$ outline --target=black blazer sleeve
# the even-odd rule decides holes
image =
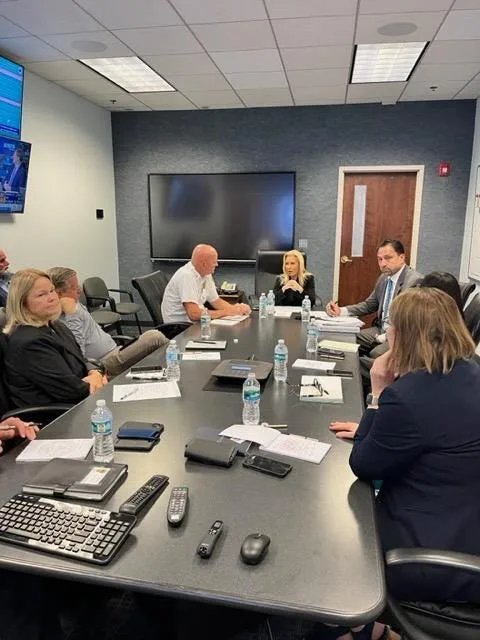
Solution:
[[[419,457],[425,448],[420,432],[406,405],[400,401],[394,389],[387,386],[380,396],[378,409],[367,409],[362,418],[354,440],[354,444],[350,457],[350,465],[352,470],[359,478],[367,480],[383,480],[401,477],[405,469],[409,467],[415,459]]]
[[[273,290],[275,297],[275,304],[279,306],[281,305],[285,305],[287,303],[282,302],[284,298],[285,294],[282,292],[282,288],[280,276],[277,276],[275,282]]]
[[[283,292],[281,283],[280,276],[277,277],[273,291],[275,295],[275,304],[279,306],[301,306],[303,300],[306,294],[311,299],[312,308],[315,303],[316,296],[315,295],[315,287],[313,275],[308,275],[305,281],[303,292],[300,293],[291,289],[288,289]]]

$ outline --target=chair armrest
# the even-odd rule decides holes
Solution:
[[[467,570],[476,573],[480,573],[480,556],[458,552],[419,548],[409,548],[405,549],[397,549],[391,550],[386,553],[386,562],[387,566],[394,566],[406,564],[426,564],[438,566],[449,567],[462,570]]]
[[[109,288],[108,291],[111,292],[123,293],[127,295],[129,298],[131,302],[134,302],[132,293],[128,290],[120,289],[113,289]]]
[[[42,416],[49,414],[57,414],[57,417],[64,413],[73,407],[73,404],[53,404],[51,405],[26,407],[14,409],[7,412],[1,416],[1,421],[11,417],[17,417],[28,422],[29,421],[35,421],[42,422]]]

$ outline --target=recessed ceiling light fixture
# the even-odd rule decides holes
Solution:
[[[107,79],[113,82],[130,93],[153,92],[173,92],[177,90],[138,57],[119,57],[117,58],[104,58],[80,59],[79,61]]]
[[[361,83],[401,82],[407,81],[429,42],[408,42],[401,43],[358,44],[355,48],[355,53],[350,83]]]

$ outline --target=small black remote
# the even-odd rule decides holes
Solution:
[[[169,479],[168,476],[158,475],[154,475],[144,484],[133,493],[119,508],[119,512],[135,515],[144,507],[146,503],[152,499],[167,484]]]
[[[216,520],[209,529],[207,534],[197,548],[197,553],[203,558],[209,558],[213,551],[215,546],[223,531],[223,522],[219,520]]]
[[[167,519],[169,524],[174,527],[179,526],[185,517],[188,505],[188,487],[184,486],[174,486],[171,492],[167,510]]]

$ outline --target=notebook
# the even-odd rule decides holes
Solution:
[[[218,350],[222,350],[226,348],[226,340],[212,340],[210,341],[198,339],[199,340],[190,340],[186,343],[185,348],[186,349],[201,350],[205,349]]]
[[[88,454],[92,446],[93,442],[92,438],[80,439],[37,439],[30,442],[20,454],[16,458],[16,462],[46,462],[54,458],[64,458],[80,460],[84,460]]]
[[[342,341],[322,339],[318,344],[319,347],[322,347],[341,350],[342,352],[357,353],[360,345],[354,342],[346,342]]]
[[[99,463],[92,461],[69,460],[61,458],[54,458],[43,466],[36,476],[24,484],[22,488],[25,493],[48,496],[73,498],[94,501],[100,501],[112,490],[127,472],[128,468],[127,464],[111,463]]]
[[[303,375],[301,379],[300,394],[300,400],[304,401],[328,403],[343,403],[342,381],[341,377],[329,376],[311,376]]]

